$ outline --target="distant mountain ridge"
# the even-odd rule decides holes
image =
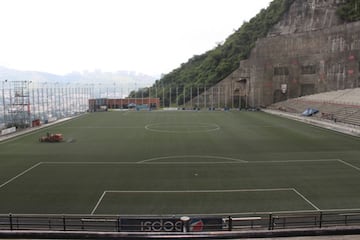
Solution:
[[[133,89],[142,87],[149,86],[154,83],[158,76],[152,76],[137,72],[133,71],[124,71],[108,72],[104,72],[100,70],[79,72],[74,72],[64,75],[58,75],[50,73],[37,71],[22,71],[8,68],[0,66],[0,81],[8,80],[9,81],[30,81],[37,84],[58,84],[63,86],[65,85],[74,84],[83,85],[81,86],[92,84],[96,87],[107,88],[105,87],[116,86],[128,89]]]
[[[0,66],[0,74],[1,78],[0,80],[17,81],[26,81],[24,80],[31,81],[42,81],[40,82],[52,81],[57,82],[55,81],[60,81],[62,76],[49,73],[42,72],[36,71],[22,71],[8,68]]]

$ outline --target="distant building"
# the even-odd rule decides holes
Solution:
[[[160,106],[160,99],[158,98],[134,98],[116,99],[102,98],[99,98],[95,99],[89,99],[89,111],[93,112],[96,111],[105,111],[109,109],[158,109]]]

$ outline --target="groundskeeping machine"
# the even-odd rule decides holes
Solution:
[[[40,142],[52,142],[50,143],[56,142],[60,142],[64,140],[62,139],[64,139],[62,134],[60,133],[54,133],[56,134],[51,133],[47,133],[46,136],[41,136],[39,139]]]

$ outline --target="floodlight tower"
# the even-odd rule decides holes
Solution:
[[[7,80],[3,80],[5,81],[2,81],[2,104],[3,116],[2,116],[4,127],[6,124],[6,104],[5,89],[5,85],[7,82]]]
[[[9,83],[11,84],[9,93],[10,99],[10,108],[8,108],[10,122],[7,123],[17,127],[24,128],[30,126],[31,119],[30,112],[30,100],[29,87],[30,81],[14,81]]]

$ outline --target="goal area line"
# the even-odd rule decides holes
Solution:
[[[319,208],[302,194],[298,190],[294,188],[261,188],[259,189],[227,189],[221,190],[133,190],[135,191],[129,190],[105,190],[100,197],[95,206],[92,210],[90,214],[94,215],[97,210],[101,205],[106,195],[113,194],[162,194],[160,195],[167,194],[187,194],[191,193],[192,194],[213,193],[217,194],[236,193],[241,193],[248,192],[246,193],[271,192],[286,191],[295,193],[302,201],[304,201],[314,209],[312,210],[320,211],[320,208]]]

